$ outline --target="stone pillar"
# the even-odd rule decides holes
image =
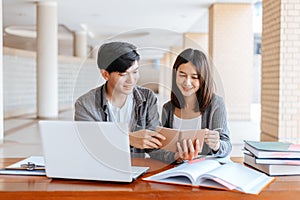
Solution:
[[[74,42],[73,46],[74,54],[75,57],[80,57],[85,58],[87,55],[87,32],[85,31],[77,31],[75,32],[74,33]]]
[[[58,44],[57,21],[57,3],[53,1],[43,1],[41,2],[37,2],[37,117],[42,118],[51,118],[59,116],[58,115],[58,60],[57,56],[58,52]]]
[[[170,97],[171,85],[172,68],[171,67],[171,53],[169,52],[167,52],[161,60],[160,62],[160,66],[159,83],[159,89],[158,87],[160,97],[164,99]]]
[[[183,48],[179,46],[175,46],[171,47],[169,52],[165,53],[164,57],[160,60],[159,82],[159,86],[158,91],[159,89],[159,95],[162,101],[163,102],[170,99],[171,90],[172,86],[172,70],[174,62],[177,57],[183,50]]]
[[[184,49],[189,48],[198,49],[202,51],[206,54],[208,53],[208,33],[186,33],[184,34],[183,43]]]
[[[228,113],[228,118],[231,120],[250,120],[250,116],[252,96],[252,79],[253,57],[253,50],[252,5],[247,3],[241,4],[231,3],[233,4],[213,4],[209,9],[209,54],[213,62],[213,68],[214,78],[217,83],[217,93],[223,96],[224,97]],[[222,91],[224,88],[224,94],[222,95]]]
[[[262,79],[261,102],[261,141],[288,141],[300,144],[300,66],[300,2],[292,0],[277,1],[267,0],[263,0],[263,7],[262,52]]]
[[[3,39],[2,30],[2,20],[3,16],[2,7],[2,0],[0,0],[0,36],[1,34],[0,41],[0,144],[3,143],[4,136],[3,121],[3,87],[3,44],[2,37]]]

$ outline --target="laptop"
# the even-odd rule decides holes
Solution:
[[[108,181],[123,182],[131,182],[144,173],[150,168],[148,167],[135,167],[131,166],[131,161],[128,131],[128,124],[123,123],[107,122],[68,121],[40,121],[39,126],[42,140],[45,162],[46,175],[51,178],[81,179],[86,180]]]

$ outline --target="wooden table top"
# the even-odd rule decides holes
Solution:
[[[274,182],[266,188],[258,195],[244,194],[245,193],[218,190],[203,188],[155,183],[144,181],[140,178],[131,183],[119,183],[95,181],[90,181],[59,179],[52,179],[45,176],[22,176],[0,175],[0,199],[6,200],[15,199],[20,199],[24,200],[31,199],[37,199],[41,200],[48,199],[55,199],[80,200],[85,199],[89,200],[100,199],[114,199],[118,200],[127,199],[136,199],[140,200],[149,199],[194,199],[205,199],[209,200],[220,199],[248,199],[246,200],[258,199],[275,200],[273,199],[287,200],[294,199],[300,196],[300,176],[285,176],[277,177],[275,182]],[[147,176],[172,167],[158,161],[147,159],[133,159],[133,165],[142,166],[150,166],[150,171],[143,176]],[[20,160],[16,158],[2,158],[0,161],[0,167],[4,167]],[[242,162],[242,158],[231,158],[237,162]]]

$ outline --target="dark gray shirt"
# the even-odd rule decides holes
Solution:
[[[210,104],[202,115],[201,130],[206,128],[212,130],[217,128],[221,128],[220,132],[220,147],[218,151],[214,153],[204,142],[203,148],[201,154],[206,155],[213,155],[221,157],[224,157],[230,154],[232,147],[229,136],[230,134],[227,124],[227,115],[225,105],[223,100],[221,96],[214,95]],[[174,127],[173,126],[174,114],[175,106],[170,102],[165,103],[163,107],[162,114],[162,126],[170,128]]]
[[[159,123],[159,116],[157,108],[157,99],[154,93],[150,90],[142,87],[136,86],[133,90],[133,106],[132,113],[129,125],[129,132],[137,131],[143,129],[155,130]],[[106,96],[106,84],[91,90],[77,99],[75,103],[75,114],[74,119],[77,121],[110,121],[111,117],[108,115],[110,115],[108,103]],[[137,157],[144,157],[146,151],[153,158],[169,163],[174,161],[174,154],[161,150],[157,149],[153,150],[147,150],[139,149],[131,147],[132,156]]]

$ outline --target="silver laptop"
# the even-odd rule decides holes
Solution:
[[[131,161],[128,132],[128,125],[123,123],[105,122],[62,121],[40,121],[39,126],[41,134],[45,161],[46,174],[48,177],[55,178],[81,179],[88,180],[111,181],[124,182],[131,182],[139,176],[147,171],[150,167],[131,167]]]

